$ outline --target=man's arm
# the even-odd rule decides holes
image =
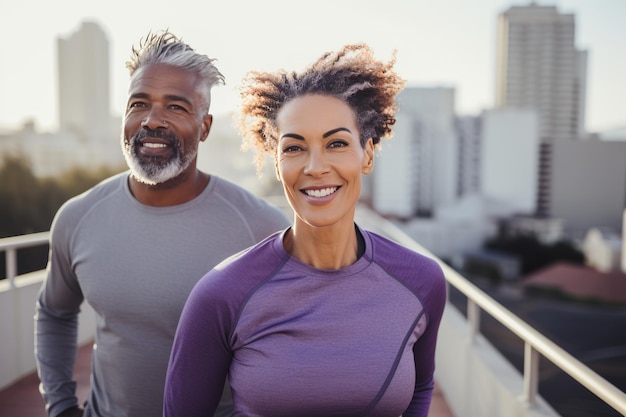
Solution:
[[[84,296],[72,271],[67,241],[64,236],[68,229],[62,226],[63,222],[60,218],[53,223],[50,246],[50,254],[46,278],[39,292],[35,308],[35,356],[40,383],[40,391],[44,399],[49,416],[56,417],[65,411],[70,412],[78,407],[78,401],[76,397],[76,383],[73,379],[73,371],[77,350],[78,317]],[[78,414],[66,414],[72,416]]]
[[[84,415],[84,410],[82,407],[76,406],[68,409],[60,413],[57,417],[83,417]]]

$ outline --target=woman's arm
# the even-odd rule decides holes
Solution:
[[[220,401],[232,358],[228,340],[230,322],[225,300],[221,299],[205,275],[193,289],[184,307],[178,326],[170,358],[164,390],[164,417],[209,417],[213,415]]]

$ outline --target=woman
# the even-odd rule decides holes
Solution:
[[[358,226],[353,219],[361,188],[361,176],[372,172],[376,147],[382,137],[390,137],[396,108],[394,99],[405,83],[392,69],[394,60],[386,64],[375,60],[369,47],[358,43],[324,55],[302,73],[249,73],[242,86],[241,126],[244,137],[259,150],[259,164],[265,151],[274,156],[276,173],[294,213],[293,226],[221,263],[198,283],[188,299],[178,328],[169,365],[165,393],[165,416],[212,416],[227,380],[232,390],[235,416],[427,416],[432,393],[436,337],[446,298],[445,280],[438,263]]]

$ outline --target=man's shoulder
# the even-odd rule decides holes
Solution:
[[[123,187],[127,178],[128,172],[122,172],[107,178],[83,192],[71,198],[63,204],[59,210],[59,214],[64,213],[81,213],[91,209],[99,202],[109,198],[110,196],[123,190]]]
[[[269,235],[258,243],[228,257],[218,264],[209,274],[211,274],[228,277],[236,276],[241,277],[247,276],[264,277],[268,275],[277,268],[277,265],[283,264],[287,259],[276,251],[275,247],[277,243],[282,241],[282,231],[278,231]]]
[[[269,201],[267,197],[262,197],[239,185],[220,177],[214,177],[216,181],[215,188],[215,193],[226,202],[245,214],[249,214],[250,211],[259,211],[279,212],[283,215],[282,210],[275,204]]]
[[[257,201],[262,199],[250,190],[242,186],[227,179],[214,175],[210,178],[215,182],[215,192],[224,197],[224,198],[235,199],[246,199],[252,201]]]

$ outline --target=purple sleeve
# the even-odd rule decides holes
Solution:
[[[229,328],[233,320],[226,301],[215,288],[215,281],[210,279],[210,273],[198,282],[190,294],[181,316],[174,341],[166,378],[164,394],[164,417],[203,417],[212,416],[218,406],[227,376],[232,357],[228,342]]]
[[[438,330],[447,298],[445,278],[441,269],[436,263],[432,262],[432,269],[424,267],[423,276],[430,276],[427,292],[422,292],[421,299],[427,316],[428,326],[424,334],[417,341],[413,347],[416,377],[413,398],[407,410],[403,413],[403,417],[427,417],[434,387],[435,354]]]

